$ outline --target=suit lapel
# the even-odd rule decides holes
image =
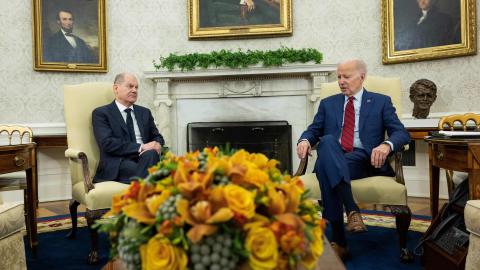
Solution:
[[[146,139],[145,134],[144,127],[146,127],[142,124],[144,123],[143,114],[142,114],[140,109],[135,105],[133,105],[134,111],[135,116],[140,133],[143,141]]]
[[[121,127],[128,136],[128,130],[125,122],[122,116],[120,111],[116,105],[115,101],[113,101],[109,106],[109,108],[113,117],[113,118]]]
[[[360,111],[359,126],[359,132],[361,133],[363,128],[365,124],[366,119],[368,116],[374,104],[374,100],[372,95],[365,89],[362,98],[362,103]]]
[[[345,99],[345,96],[342,94],[338,94],[336,99],[335,100],[335,107],[334,107],[336,111],[335,116],[336,114],[337,120],[336,118],[337,125],[340,130],[342,129],[343,115]]]

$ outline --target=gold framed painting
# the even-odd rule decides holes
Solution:
[[[92,72],[107,72],[106,31],[106,21],[105,0],[33,0],[33,27],[34,47],[33,51],[34,61],[34,69],[38,71]]]
[[[477,37],[476,28],[476,0],[382,0],[382,29],[383,63],[388,64],[419,61],[477,54],[476,41]]]
[[[247,38],[252,37],[283,36],[292,34],[292,0],[188,0],[189,35],[189,39],[226,38]]]

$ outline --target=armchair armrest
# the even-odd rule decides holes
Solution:
[[[87,155],[84,152],[79,150],[68,148],[65,152],[65,157],[75,159],[80,159],[82,155]]]
[[[393,155],[394,161],[394,167],[395,177],[397,182],[402,184],[405,185],[403,170],[403,163],[402,159],[403,155],[403,152],[408,150],[409,149],[409,145],[407,144],[402,147],[401,151],[393,152],[392,157]],[[300,163],[294,176],[300,176],[305,174],[307,168],[308,162],[308,154],[305,158],[301,159]]]
[[[85,192],[87,193],[91,190],[94,189],[94,186],[91,178],[90,175],[88,163],[88,158],[86,154],[82,151],[76,149],[72,149],[70,148],[65,151],[65,157],[69,158],[70,159],[76,159],[81,161],[83,177],[84,179]]]
[[[305,174],[307,168],[308,162],[308,154],[305,158],[301,159],[299,166],[297,169],[296,174],[295,172],[294,176],[300,176]]]
[[[399,151],[395,152],[393,156],[394,158],[394,165],[395,163],[394,169],[396,181],[401,184],[405,185],[405,183],[403,171],[403,162],[402,158],[403,156],[403,152],[408,150],[409,149],[409,145],[407,144],[402,147],[401,151]]]

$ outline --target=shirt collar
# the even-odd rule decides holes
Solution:
[[[364,88],[362,87],[354,96],[354,100],[355,100],[361,103],[362,97],[364,92]],[[344,100],[346,101],[348,100],[348,96],[344,96]]]
[[[133,105],[129,107],[127,107],[120,103],[116,100],[115,101],[115,102],[117,106],[120,111],[120,112],[124,112],[124,110],[128,108],[132,109],[133,112]]]
[[[66,35],[67,32],[62,28],[60,30],[62,31],[63,35]],[[72,34],[72,32],[69,33]]]

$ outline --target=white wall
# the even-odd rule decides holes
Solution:
[[[115,74],[122,71],[135,72],[141,76],[143,71],[153,70],[152,61],[171,52],[187,53],[192,52],[205,52],[221,49],[275,49],[282,45],[295,48],[310,47],[316,48],[324,54],[324,63],[335,63],[341,60],[353,57],[363,58],[367,63],[371,74],[402,77],[403,107],[409,113],[413,106],[408,99],[408,88],[418,78],[427,78],[434,81],[438,87],[438,97],[431,111],[436,112],[479,111],[477,104],[480,67],[480,57],[474,56],[383,66],[381,60],[381,0],[347,0],[339,1],[317,0],[293,0],[294,34],[290,37],[259,39],[234,40],[189,41],[187,37],[188,26],[186,1],[172,0],[137,0],[107,1],[108,48],[109,72],[104,74],[67,73],[55,72],[37,72],[33,70],[32,44],[32,0],[20,0],[14,1],[0,0],[0,5],[4,11],[0,17],[3,32],[0,41],[0,109],[0,123],[63,123],[63,106],[62,85],[93,81],[112,81]],[[139,103],[148,107],[153,107],[153,82],[141,78]],[[67,180],[61,180],[60,189],[67,194],[68,187]],[[55,177],[64,178],[63,164],[53,170],[60,170]],[[49,181],[40,179],[41,191],[50,185]],[[63,154],[57,152],[56,154],[60,159]],[[50,173],[41,170],[40,175]],[[43,157],[38,164],[42,166]]]

